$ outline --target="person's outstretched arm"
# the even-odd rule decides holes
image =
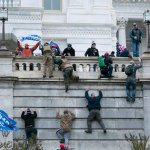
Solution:
[[[40,42],[39,42],[31,48],[31,52],[32,51],[36,50],[39,45]]]
[[[59,112],[56,114],[56,118],[58,119],[61,119],[61,116]]]
[[[37,114],[35,110],[34,113],[34,118],[37,118]]]
[[[89,102],[90,98],[88,92],[90,90],[86,90],[85,93],[85,97]]]
[[[23,111],[21,115],[21,118],[24,119],[25,119],[25,111]]]

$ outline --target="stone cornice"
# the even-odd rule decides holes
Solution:
[[[150,1],[150,0],[113,0],[113,3],[149,3]]]

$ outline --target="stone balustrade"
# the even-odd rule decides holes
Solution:
[[[5,7],[19,7],[21,4],[21,0],[0,0],[0,7],[4,6]]]
[[[16,76],[20,78],[42,78],[43,66],[43,64],[42,57],[16,57],[13,62],[13,68],[14,76]],[[80,78],[87,79],[96,79],[98,78],[100,74],[100,70],[98,66],[98,63],[97,58],[91,57],[73,57],[69,58],[74,68],[74,72],[77,76],[78,74]],[[126,76],[124,72],[125,71],[125,67],[129,64],[130,59],[128,58],[113,58],[113,65],[114,69],[113,71],[113,75],[118,78],[125,78]],[[57,65],[55,65],[54,68],[54,76],[59,78],[63,78],[61,70],[60,72]],[[139,77],[142,75],[140,69],[137,73],[138,78]],[[135,60],[136,63],[139,63],[138,60]]]

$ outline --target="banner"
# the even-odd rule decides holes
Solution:
[[[35,34],[32,35],[24,36],[20,38],[21,43],[22,42],[26,40],[39,41],[41,40],[41,36],[37,35],[33,35]]]
[[[7,113],[2,110],[0,110],[0,131],[17,131],[18,129],[16,126],[16,122],[10,118],[8,117]]]
[[[59,53],[60,53],[60,49],[57,43],[56,43],[52,41],[49,42],[51,48],[53,44],[54,45],[55,45],[58,52]]]

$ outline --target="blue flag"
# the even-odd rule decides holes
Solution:
[[[60,49],[57,43],[56,43],[52,41],[50,41],[49,45],[50,43],[50,47],[52,47],[52,45],[55,45],[59,55],[60,53]]]
[[[10,118],[8,117],[7,113],[2,110],[0,110],[0,131],[17,131],[18,129],[16,126],[16,122]]]
[[[25,40],[40,41],[41,40],[41,36],[33,34],[33,35],[24,36],[20,38],[20,41],[23,42]]]

